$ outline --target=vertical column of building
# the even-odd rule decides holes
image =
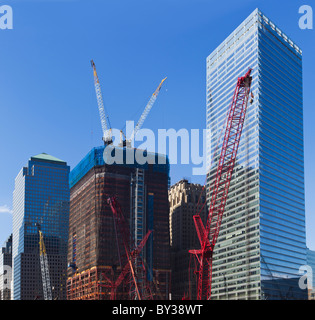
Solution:
[[[131,234],[133,238],[136,245],[140,243],[143,238],[145,234],[146,227],[145,220],[146,215],[145,208],[146,210],[145,201],[146,196],[145,191],[145,187],[144,180],[145,174],[144,170],[136,168],[135,172],[131,173],[131,199],[132,203],[130,215]]]
[[[140,244],[145,235],[147,230],[146,223],[146,204],[145,200],[146,198],[145,175],[145,171],[142,169],[136,168],[134,172],[131,173],[131,201],[130,220],[131,240],[134,244],[132,245],[135,247]],[[144,270],[142,266],[142,261],[146,261],[145,251],[141,251],[139,255],[139,259],[135,259],[135,272],[139,281],[138,285],[142,296],[143,296],[146,284],[145,281],[146,275],[144,274]]]
[[[190,183],[186,180],[181,180],[170,187],[169,194],[170,213],[169,215],[170,225],[171,247],[172,293],[172,299],[181,299],[185,296],[195,300],[196,296],[196,279],[194,262],[188,251],[200,245],[195,228],[193,220],[193,215],[200,214],[203,222],[205,223],[208,212],[206,202],[206,191],[202,185]]]
[[[265,299],[305,299],[307,295],[306,290],[302,291],[298,284],[300,266],[306,263],[305,214],[304,183],[303,117],[302,68],[302,53],[300,48],[271,21],[263,13],[259,12],[259,26],[258,30],[259,44],[259,77],[260,93],[259,97],[260,117],[260,126],[259,130],[260,148],[259,162],[260,172],[260,252],[263,259],[261,266],[262,292]]]
[[[153,282],[155,285],[155,299],[159,299],[168,300],[171,287],[170,253],[169,230],[169,210],[168,195],[169,173],[169,166],[168,159],[162,159],[165,161],[158,162],[157,159],[162,156],[155,153],[156,159],[155,165],[150,165],[146,173],[146,178],[147,194],[154,195],[153,211],[154,213],[153,235],[149,236],[153,238]]]
[[[24,242],[24,229],[23,220],[24,216],[25,196],[25,180],[27,176],[27,168],[23,167],[15,179],[15,187],[13,193],[13,214],[12,218],[13,224],[13,236],[15,240],[13,241],[12,254],[12,272],[13,290],[12,295],[14,300],[21,300],[21,252],[23,252]]]

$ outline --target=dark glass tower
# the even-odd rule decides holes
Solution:
[[[69,203],[70,199],[69,182],[69,167],[66,162],[44,153],[30,158],[27,167],[24,166],[16,178],[13,198],[13,300],[24,300],[43,299],[43,290],[40,265],[39,252],[39,240],[38,227],[34,224],[39,223],[43,234],[48,258],[51,283],[53,290],[53,298],[62,299],[66,298],[65,286],[67,262],[67,251],[69,216]]]

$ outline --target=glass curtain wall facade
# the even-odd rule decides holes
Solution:
[[[254,96],[252,104],[248,104],[247,112],[218,240],[214,252],[212,299],[304,299],[307,293],[298,289],[299,267],[306,262],[304,183],[303,120],[302,83],[302,53],[299,47],[290,39],[257,8],[236,30],[207,57],[207,127],[210,133],[208,137],[208,158],[210,169],[207,179],[207,192],[210,199],[212,181],[216,171],[216,164],[223,138],[227,112],[230,105],[238,77],[245,74],[252,67],[252,92]]]
[[[69,167],[65,162],[46,154],[41,154],[30,158],[28,162],[28,166],[22,168],[15,181],[15,188],[13,194],[13,287],[13,300],[26,300],[43,299],[43,290],[39,254],[39,238],[38,227],[34,224],[39,223],[43,234],[48,259],[51,282],[52,287],[54,287],[53,298],[66,299],[66,279],[69,212],[70,191],[69,190]]]

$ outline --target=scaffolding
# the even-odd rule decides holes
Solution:
[[[123,281],[120,276],[124,271],[125,264],[120,257],[125,251],[120,238],[116,237],[115,222],[111,209],[107,202],[108,196],[117,196],[121,206],[123,214],[130,228],[130,244],[132,248],[136,248],[144,237],[148,230],[158,230],[154,238],[150,236],[147,243],[135,263],[135,269],[138,279],[143,279],[143,283],[139,282],[139,289],[144,293],[149,291],[145,283],[156,284],[161,293],[161,297],[166,298],[169,287],[169,277],[163,275],[170,270],[168,245],[168,197],[167,199],[169,172],[169,164],[167,158],[159,162],[163,156],[153,153],[147,155],[156,159],[150,163],[141,164],[119,164],[107,165],[103,160],[104,146],[92,149],[70,173],[71,200],[70,205],[68,256],[69,265],[67,286],[68,300],[88,300],[133,299],[130,276],[126,271]],[[144,269],[149,271],[144,273]]]
[[[112,290],[112,283],[107,280],[113,277],[113,270],[108,267],[92,267],[92,268],[85,270],[82,272],[78,273],[73,276],[68,278],[67,285],[67,294],[68,300],[108,300],[111,298]],[[108,274],[108,277],[103,276]]]

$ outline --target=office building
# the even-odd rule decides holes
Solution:
[[[222,142],[227,111],[230,106],[238,77],[242,76],[252,67],[252,92],[254,96],[253,104],[248,104],[247,112],[219,236],[214,252],[212,299],[306,299],[306,292],[298,287],[299,267],[306,262],[304,179],[303,118],[302,77],[302,51],[292,40],[257,8],[207,57],[207,127],[212,133],[208,137],[210,144],[208,157],[211,167],[207,183],[207,192],[211,193],[211,185],[216,169],[216,160],[220,147],[217,151],[218,140]]]
[[[66,299],[66,293],[65,287],[66,281],[69,210],[70,191],[69,190],[69,173],[70,169],[66,162],[45,153],[43,153],[30,158],[27,165],[21,169],[15,180],[15,188],[13,194],[13,248],[12,252],[13,266],[13,300],[25,300],[44,299],[40,260],[39,255],[40,250],[39,245],[39,233],[38,228],[39,224],[43,234],[49,266],[50,278],[51,284],[53,291],[53,299]]]
[[[169,200],[170,212],[169,216],[170,222],[170,234],[171,256],[172,284],[172,300],[181,300],[183,297],[188,298],[194,298],[196,295],[196,280],[194,264],[191,259],[190,249],[194,249],[200,245],[194,224],[193,215],[200,214],[204,223],[208,212],[206,202],[206,189],[199,184],[191,183],[186,178],[169,187]]]
[[[1,247],[0,258],[0,300],[11,300],[12,284],[12,233],[5,242],[2,248]]]
[[[149,230],[153,230],[140,254],[146,270],[145,281],[150,287],[154,299],[168,299],[170,291],[170,267],[168,203],[169,165],[167,160],[164,156],[165,164],[160,164],[158,154],[148,154],[156,164],[145,163],[141,165],[135,162],[134,164],[118,163],[109,164],[104,161],[104,146],[94,148],[86,155],[70,173],[70,184],[71,192],[68,260],[71,267],[68,271],[67,287],[69,300],[105,300],[114,299],[137,299],[125,284],[125,280],[116,287],[114,286],[124,266],[121,266],[121,257],[125,252],[121,240],[124,238],[116,224],[110,206],[107,201],[109,197],[116,197],[120,205],[124,218],[129,229],[131,238],[128,244],[129,248],[135,248],[145,236]],[[128,152],[134,153],[136,149],[115,147],[116,153],[122,152],[125,158]],[[144,283],[138,287],[140,295],[144,295]],[[137,278],[140,276],[135,271]]]

